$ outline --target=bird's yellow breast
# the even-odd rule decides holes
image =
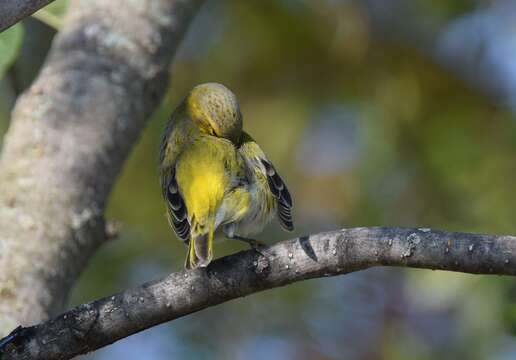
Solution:
[[[189,211],[198,219],[213,215],[222,198],[223,198],[224,190],[227,180],[224,175],[217,166],[204,164],[208,166],[201,166],[195,171],[189,171],[185,173],[185,177],[192,179],[186,186],[183,186],[183,194]],[[197,175],[202,172],[202,175]]]
[[[198,223],[202,226],[215,219],[216,214],[232,181],[240,169],[236,158],[236,152],[232,144],[228,141],[210,136],[202,136],[188,146],[179,157],[176,169],[176,177],[179,188],[186,205],[191,224]]]

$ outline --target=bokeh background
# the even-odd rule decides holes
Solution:
[[[108,218],[122,221],[121,237],[105,245],[92,260],[73,292],[70,307],[163,276],[182,267],[185,249],[168,228],[158,182],[158,149],[160,134],[171,111],[193,85],[210,81],[223,82],[239,96],[246,128],[263,147],[288,184],[295,201],[295,236],[354,226],[424,226],[449,230],[516,235],[516,160],[516,5],[515,1],[419,0],[272,0],[268,1],[210,0],[202,8],[183,43],[171,69],[171,87],[126,164],[109,202]],[[137,334],[82,358],[90,360],[135,359],[354,359],[373,360],[480,359],[507,360],[516,358],[516,284],[513,278],[394,268],[378,268],[339,277],[308,281],[233,301]],[[60,0],[0,36],[0,141],[9,124],[9,114],[15,100],[37,75],[68,4]],[[273,224],[259,237],[270,243],[291,237]],[[217,257],[246,248],[240,243],[227,241],[216,246]]]

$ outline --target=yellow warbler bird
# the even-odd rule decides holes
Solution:
[[[162,190],[167,206],[169,221],[177,236],[188,244],[188,252],[185,264],[186,268],[206,267],[213,258],[213,243],[216,230],[221,228],[227,237],[242,240],[256,246],[257,241],[243,237],[260,232],[277,212],[281,224],[287,230],[293,230],[292,214],[292,199],[283,181],[256,142],[246,133],[242,131],[242,117],[236,97],[232,92],[221,84],[208,83],[194,87],[174,112],[165,130],[160,149],[160,177]]]

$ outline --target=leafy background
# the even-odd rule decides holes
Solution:
[[[208,1],[194,22],[171,69],[171,87],[131,155],[111,197],[107,216],[123,223],[121,236],[103,247],[88,266],[73,293],[70,307],[165,275],[182,267],[185,248],[172,234],[165,219],[157,175],[157,156],[160,134],[170,112],[192,86],[213,80],[228,85],[240,98],[246,129],[258,140],[289,185],[295,200],[295,236],[344,227],[380,225],[434,227],[449,230],[515,234],[516,193],[514,189],[516,138],[516,26],[516,5],[511,1],[414,1],[410,0],[316,1],[289,0],[246,1]],[[309,281],[237,300],[137,334],[88,356],[83,359],[260,359],[268,357],[280,359],[482,359],[505,360],[516,358],[516,287],[512,277],[476,276],[435,271],[377,268],[341,277]],[[0,36],[0,136],[8,128],[9,114],[16,98],[36,77],[66,10],[66,1],[60,0]],[[259,237],[271,243],[289,237],[274,223]],[[216,245],[217,257],[245,248],[241,244],[227,241]]]

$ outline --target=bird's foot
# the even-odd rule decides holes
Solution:
[[[232,238],[236,240],[238,240],[247,243],[251,248],[252,249],[257,252],[261,255],[265,257],[265,254],[258,248],[262,248],[267,246],[266,244],[257,240],[239,236],[235,234]]]

